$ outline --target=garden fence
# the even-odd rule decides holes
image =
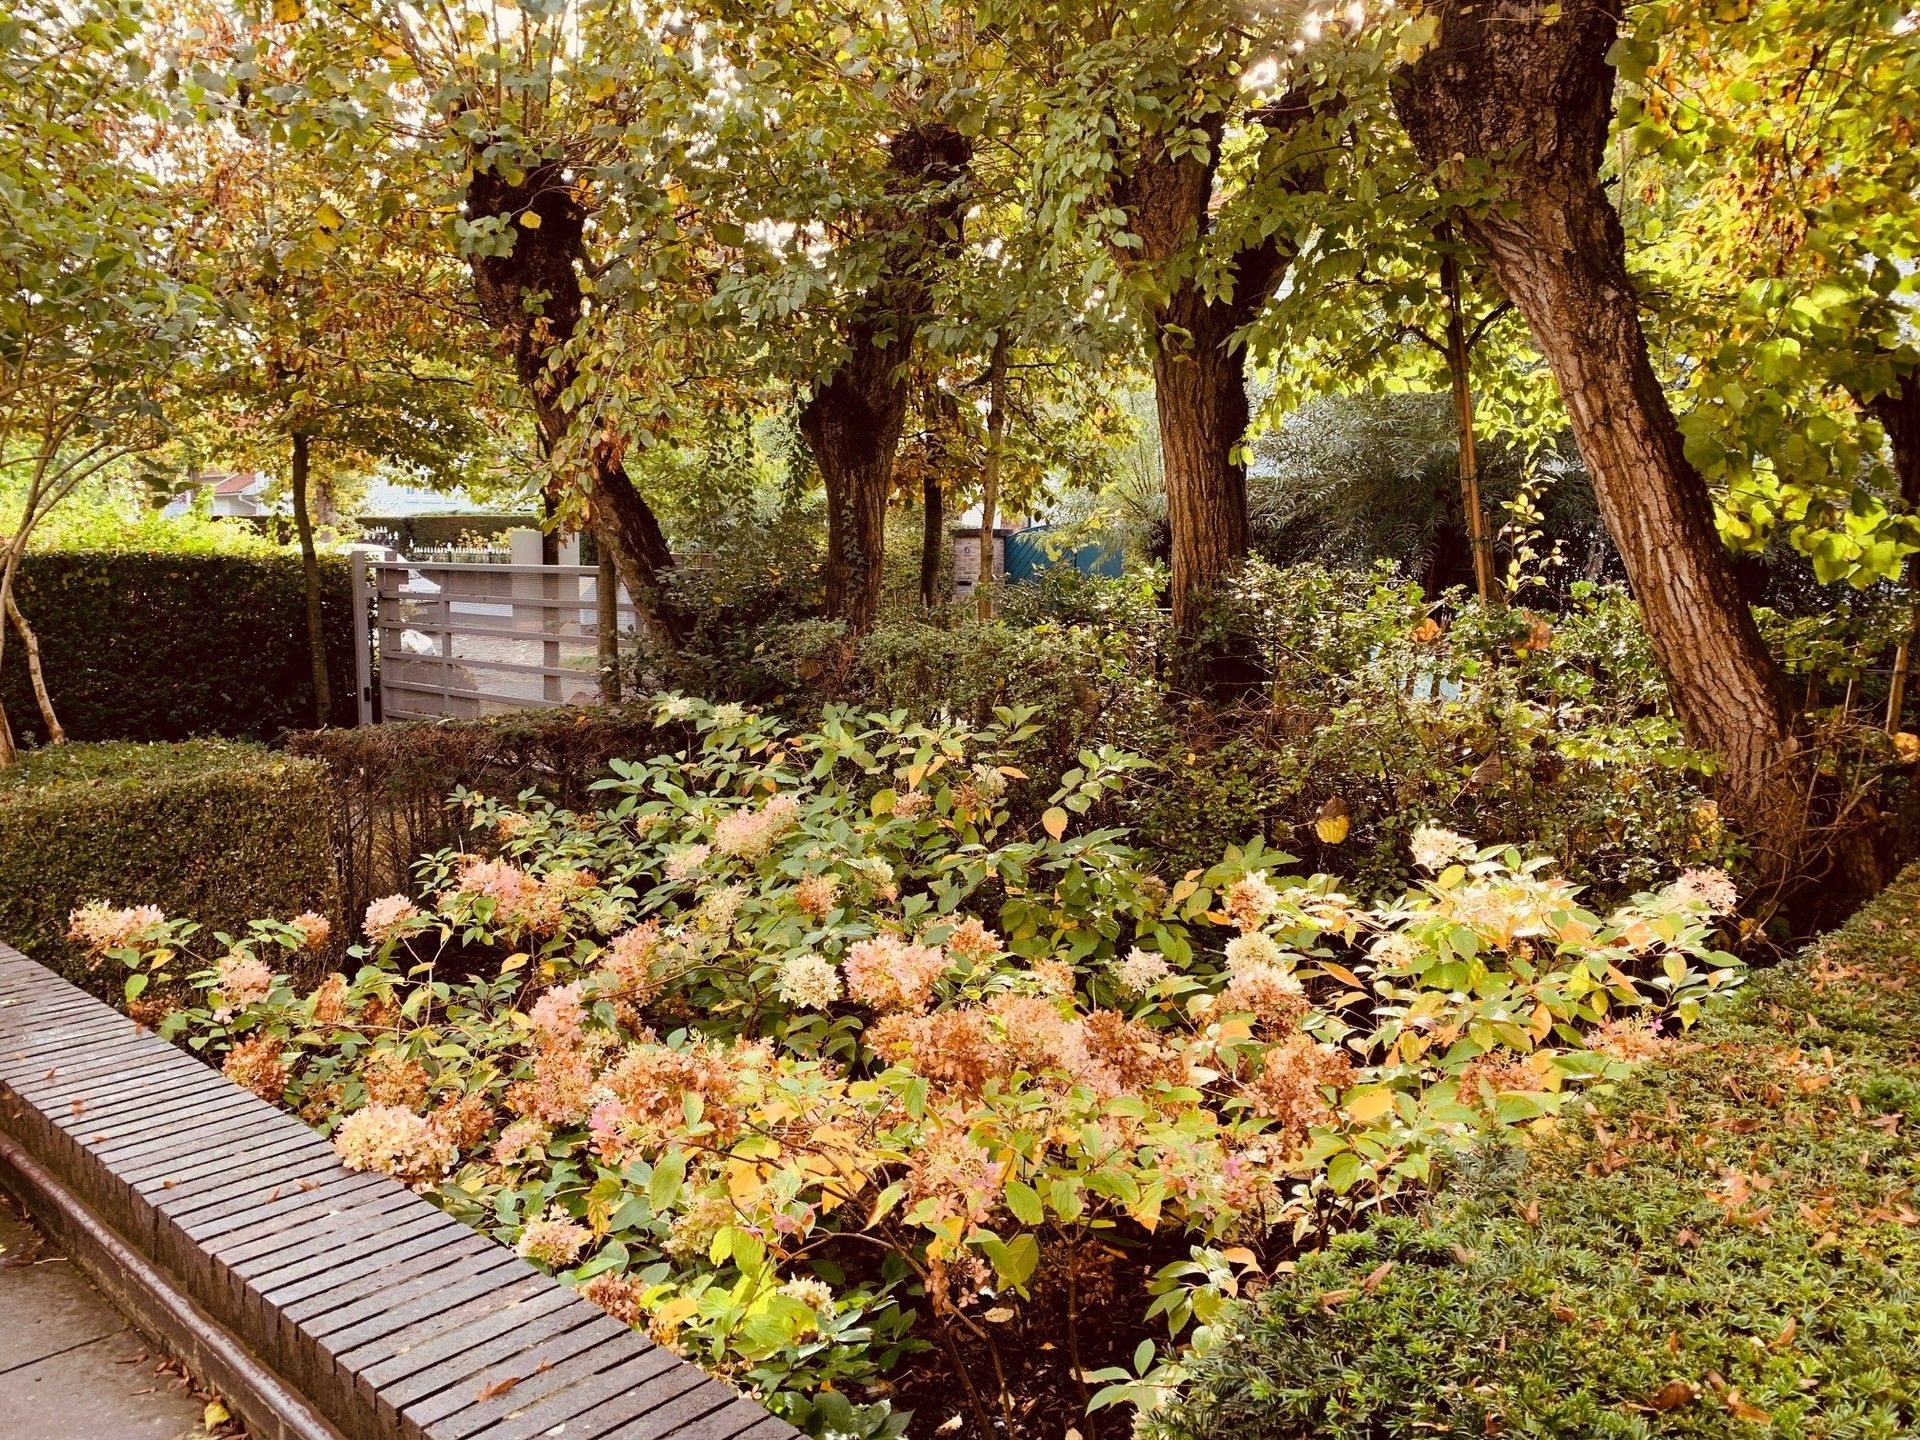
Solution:
[[[598,569],[588,566],[376,560],[360,552],[354,562],[356,613],[366,617],[367,642],[359,648],[360,722],[450,717],[472,718],[510,711],[595,703],[600,697]],[[618,632],[631,636],[638,621],[633,605],[623,589],[616,592]]]

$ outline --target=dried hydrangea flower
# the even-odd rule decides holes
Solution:
[[[333,1135],[333,1148],[347,1169],[380,1171],[415,1186],[427,1185],[445,1174],[456,1159],[454,1148],[436,1126],[423,1117],[401,1106],[376,1104],[364,1108],[347,1117]]]
[[[559,1207],[553,1207],[545,1217],[534,1219],[527,1224],[515,1246],[517,1254],[553,1269],[562,1269],[573,1264],[593,1238],[592,1231],[572,1220]]]
[[[787,958],[781,967],[777,990],[780,1000],[802,1010],[818,1010],[826,1008],[842,996],[842,986],[839,970],[832,962],[814,952],[807,952]]]
[[[373,943],[382,944],[404,932],[421,914],[418,908],[406,895],[394,894],[374,900],[367,907],[363,921],[364,932]]]

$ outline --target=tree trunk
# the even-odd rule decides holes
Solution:
[[[66,744],[67,736],[57,714],[45,682],[38,639],[19,607],[13,591],[9,586],[5,599],[5,611],[21,638],[31,688],[47,731],[47,744],[54,745]]]
[[[922,604],[931,610],[937,603],[944,539],[944,488],[939,476],[930,470],[923,478],[922,491],[923,532],[920,566],[920,589]]]
[[[317,726],[324,728],[331,720],[331,695],[322,612],[320,574],[309,505],[310,441],[305,433],[296,431],[292,437],[291,484],[294,519],[301,551],[307,629]]]
[[[477,161],[467,187],[467,208],[471,217],[506,217],[514,248],[506,255],[472,255],[469,262],[481,311],[502,336],[547,443],[555,447],[566,436],[572,419],[561,399],[578,372],[559,352],[577,331],[584,305],[578,270],[585,258],[585,213],[559,161],[537,167],[515,186]],[[624,469],[620,441],[600,435],[586,447],[586,469],[595,505],[617,538],[616,557],[631,596],[657,639],[673,647],[685,642],[686,622],[674,607],[664,581],[674,562],[659,521]],[[519,222],[528,214],[540,221],[533,229]]]
[[[1471,386],[1470,347],[1463,312],[1462,290],[1457,258],[1449,251],[1443,253],[1440,275],[1447,308],[1446,341],[1447,365],[1455,409],[1462,516],[1470,550],[1476,591],[1483,604],[1494,604],[1496,587],[1492,546],[1479,486],[1474,408]]]
[[[870,628],[877,614],[883,574],[885,514],[909,398],[908,364],[929,291],[932,268],[958,248],[966,199],[963,188],[972,157],[972,142],[946,124],[921,124],[898,131],[888,144],[891,203],[870,218],[873,232],[888,253],[879,282],[861,297],[844,331],[848,355],[831,375],[817,383],[800,416],[800,429],[822,474],[828,507],[828,549],[824,579],[826,610],[858,634]]]
[[[1920,375],[1902,376],[1898,391],[1874,397],[1867,407],[1889,436],[1902,497],[1909,513],[1920,511]],[[1920,650],[1920,553],[1906,558],[1905,574],[1910,600],[1909,626],[1896,649],[1885,721],[1888,734],[1900,732],[1913,655]]]
[[[1220,581],[1244,563],[1249,547],[1245,468],[1238,456],[1249,418],[1241,355],[1228,349],[1228,338],[1236,328],[1234,307],[1208,301],[1188,282],[1155,315],[1161,338],[1152,361],[1171,546],[1173,624],[1176,634],[1188,643],[1197,638]]]
[[[1193,278],[1182,278],[1148,316],[1154,338],[1153,370],[1169,528],[1174,632],[1196,683],[1215,698],[1235,699],[1260,682],[1254,658],[1230,640],[1195,649],[1219,583],[1243,564],[1249,549],[1245,464],[1240,455],[1249,418],[1243,356],[1232,338],[1259,316],[1294,257],[1290,240],[1278,232],[1235,255],[1231,293],[1208,296]],[[1218,112],[1201,123],[1208,142],[1203,150],[1174,153],[1160,135],[1145,136],[1132,169],[1116,187],[1115,197],[1139,246],[1115,249],[1115,260],[1127,268],[1162,267],[1185,255],[1206,235],[1225,120]],[[1324,114],[1306,91],[1292,92],[1248,118],[1269,130],[1268,144],[1285,147],[1301,128]],[[1324,182],[1319,163],[1282,163],[1283,184],[1304,194]]]
[[[799,416],[800,429],[821,472],[827,500],[828,537],[824,581],[826,612],[845,622],[853,635],[869,630],[877,615],[883,577],[886,509],[908,401],[907,365],[912,339],[881,338],[868,323],[854,325],[849,357],[833,375],[817,388]]]
[[[1466,216],[1464,228],[1527,321],[1558,383],[1603,515],[1619,551],[1688,736],[1717,758],[1721,802],[1754,845],[1763,876],[1785,878],[1805,841],[1807,816],[1791,706],[1781,672],[1762,641],[1718,537],[1707,485],[1685,457],[1681,435],[1650,362],[1625,261],[1623,231],[1597,176],[1612,111],[1614,71],[1605,58],[1618,29],[1618,9],[1593,0],[1439,0],[1436,46],[1396,78],[1395,105],[1423,161],[1443,172],[1443,189],[1463,161],[1498,165],[1503,204]]]
[[[622,679],[619,668],[618,623],[618,576],[613,543],[605,529],[595,528],[597,559],[596,590],[596,645],[600,679],[600,698],[603,703],[618,704],[622,698]]]
[[[979,578],[976,585],[976,613],[981,620],[990,619],[994,612],[998,574],[996,562],[996,533],[1002,459],[1002,443],[1005,435],[1007,396],[1007,341],[1004,329],[997,335],[989,366],[989,395],[986,442],[983,466],[983,490],[981,524],[979,534]]]

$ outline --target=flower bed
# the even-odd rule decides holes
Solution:
[[[1401,1205],[1465,1139],[1551,1117],[1586,1087],[1619,1079],[1741,973],[1712,942],[1713,916],[1733,903],[1724,876],[1699,871],[1600,916],[1539,860],[1429,828],[1414,843],[1430,880],[1389,905],[1365,906],[1254,843],[1205,870],[1165,878],[1114,829],[1075,827],[1144,767],[1127,754],[1087,751],[1030,830],[1012,824],[1004,800],[1025,718],[1012,710],[978,733],[831,711],[805,735],[726,706],[667,697],[660,711],[697,738],[678,752],[615,766],[597,814],[461,797],[491,854],[438,853],[419,862],[416,892],[370,906],[362,969],[302,995],[280,975],[311,929],[266,920],[208,950],[189,921],[81,917],[138,976],[189,973],[206,997],[162,1023],[241,1082],[329,1131],[347,1164],[395,1174],[815,1434],[926,1434],[1119,1433],[1108,1407],[1155,1399],[1241,1287],[1376,1209]]]
[[[1920,1382],[1910,1358],[1920,1351],[1920,1210],[1913,1193],[1920,1162],[1920,1006],[1920,868],[1911,870],[1843,927],[1756,980],[1688,1036],[1538,1144],[1488,1147],[1412,1215],[1384,1217],[1279,1275],[1199,1366],[1195,1382],[1146,1429],[1157,1440],[1476,1440],[1489,1435],[1588,1437],[1890,1437],[1920,1434]]]

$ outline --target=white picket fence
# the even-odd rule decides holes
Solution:
[[[377,717],[384,720],[485,716],[509,711],[594,703],[600,696],[598,649],[598,570],[588,566],[378,560],[357,552],[352,563],[356,613],[366,618],[368,640],[359,650],[360,723],[369,725]],[[620,634],[632,635],[638,619],[624,588],[617,593]]]

